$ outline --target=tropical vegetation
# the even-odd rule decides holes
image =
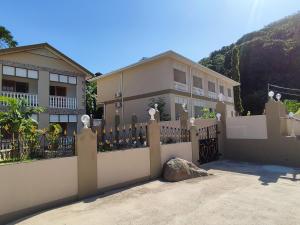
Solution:
[[[245,35],[235,43],[224,47],[211,53],[209,57],[203,59],[198,62],[241,83],[240,89],[235,87],[236,110],[244,114],[249,111],[253,114],[262,114],[266,100],[267,102],[268,83],[274,84],[286,87],[296,88],[300,89],[300,23],[300,12],[273,23],[260,30]],[[299,100],[299,95],[287,95],[286,91],[281,92],[283,99],[290,99]],[[242,97],[240,102],[239,95]],[[280,90],[274,90],[276,93]]]

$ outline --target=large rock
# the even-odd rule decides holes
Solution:
[[[166,181],[173,182],[179,181],[192,178],[204,176],[207,176],[208,174],[205,170],[201,169],[191,162],[185,160],[180,158],[172,158],[164,164],[163,169],[163,177]]]

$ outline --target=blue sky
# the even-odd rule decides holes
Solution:
[[[295,13],[300,10],[300,0],[148,0],[111,0],[103,1],[97,0],[91,1],[75,0],[71,1],[63,0],[29,0],[23,1],[11,0],[1,2],[0,23],[11,31],[20,45],[33,44],[43,42],[49,43],[91,71],[105,73],[137,61],[143,57],[148,57],[171,49],[195,61],[207,56],[212,51],[234,42],[244,34],[261,28],[269,23],[286,16]]]

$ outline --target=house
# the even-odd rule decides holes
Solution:
[[[4,49],[0,49],[0,95],[15,98],[26,98],[28,107],[40,106],[45,108],[45,112],[33,116],[38,122],[39,128],[44,128],[48,127],[49,123],[60,123],[64,130],[70,135],[75,131],[79,131],[81,127],[80,116],[85,114],[85,85],[86,79],[92,77],[92,73],[47,43],[38,44],[12,48]],[[0,110],[5,110],[5,104],[1,104]]]
[[[161,97],[165,104],[164,113],[168,114],[171,120],[177,120],[183,103],[186,105],[190,116],[200,117],[204,106],[214,111],[216,106],[216,102],[220,93],[224,95],[224,100],[229,106],[229,115],[235,116],[234,106],[233,87],[239,85],[239,83],[227,77],[209,69],[173,51],[168,51],[161,54],[148,58],[144,58],[138,62],[125,67],[89,80],[91,82],[97,82],[97,88],[98,92],[97,99],[97,105],[104,108],[104,114],[107,124],[113,124],[115,115],[119,114],[122,122],[125,124],[130,123],[132,114],[137,114],[139,122],[147,121],[149,118],[147,111],[149,108],[149,104],[152,100],[156,101]]]

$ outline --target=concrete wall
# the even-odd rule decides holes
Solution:
[[[140,148],[136,149],[131,149],[118,151],[106,152],[102,152],[98,153],[97,159],[98,181],[98,188],[101,189],[127,184],[131,182],[148,179],[150,175],[150,165],[149,148]]]
[[[266,115],[247,118],[237,118],[242,120],[247,121],[248,127],[241,128],[240,134],[235,131],[234,138],[224,138],[222,149],[225,158],[242,161],[247,161],[261,163],[285,165],[286,166],[300,167],[300,140],[295,137],[286,136],[286,129],[281,118],[286,117],[287,112],[284,103],[272,100],[266,103]],[[227,132],[228,121],[233,119],[222,119],[222,129],[221,133]],[[226,114],[226,107],[223,107],[222,115]],[[266,126],[267,132],[267,139],[266,136],[266,131],[262,131]],[[249,132],[243,132],[243,129],[249,129]],[[230,133],[229,136],[233,137]]]
[[[232,139],[266,139],[268,138],[267,131],[266,116],[264,115],[258,115],[256,116],[252,116],[234,117],[230,117],[226,118],[226,130],[227,138]]]
[[[188,161],[192,161],[192,147],[191,142],[185,142],[183,143],[169,144],[161,145],[161,164],[162,166],[165,162],[174,157],[178,157],[184,159]]]
[[[57,201],[69,198],[75,198],[78,190],[77,171],[77,157],[69,157],[65,158],[53,159],[33,162],[16,163],[5,165],[0,165],[0,175],[1,179],[0,192],[0,197],[1,201],[0,208],[0,224],[3,219],[11,217],[13,218],[15,213],[24,210],[28,212],[31,208]]]

